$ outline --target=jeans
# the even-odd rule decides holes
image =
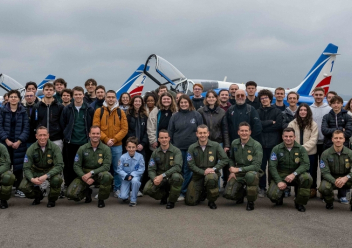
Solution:
[[[188,151],[186,150],[181,150],[183,161],[182,170],[182,174],[184,179],[181,190],[181,195],[185,196],[187,191],[188,184],[189,184],[192,178],[193,172],[189,169],[187,159],[187,155]]]
[[[110,147],[112,156],[112,165],[110,171],[113,174],[114,178],[114,191],[119,190],[121,186],[121,179],[117,172],[118,166],[118,160],[119,162],[121,155],[122,157],[122,145],[118,146],[114,146]]]
[[[263,156],[261,166],[262,171],[263,169],[264,175],[260,178],[259,187],[261,189],[262,189],[266,190],[267,180],[267,176],[266,171],[267,165],[269,162],[270,157],[272,149],[273,148],[263,148]],[[268,176],[268,181],[270,182],[270,176]],[[270,183],[268,184],[270,185]]]

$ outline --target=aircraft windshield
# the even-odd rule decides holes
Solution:
[[[167,81],[173,84],[177,84],[178,83],[186,80],[186,77],[175,67],[167,61],[161,57],[159,56],[157,56],[157,62],[156,69],[158,73],[162,76],[167,79]]]

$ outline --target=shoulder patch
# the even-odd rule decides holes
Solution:
[[[79,155],[77,153],[75,157],[75,162],[78,162],[79,160]]]
[[[24,163],[27,163],[28,162],[28,158],[27,153],[24,158]]]
[[[275,152],[272,152],[271,156],[271,160],[274,161],[278,160],[277,159],[277,157],[275,153]]]
[[[137,164],[134,169],[137,170],[139,169],[139,164]]]
[[[191,161],[192,159],[192,157],[190,153],[187,153],[187,161]]]
[[[319,164],[320,166],[320,168],[325,168],[326,166],[323,160],[321,160]]]
[[[149,166],[154,166],[155,164],[155,162],[153,158],[151,158],[149,164]]]

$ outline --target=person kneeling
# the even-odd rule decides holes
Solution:
[[[228,157],[219,143],[209,140],[209,128],[203,124],[198,126],[196,134],[198,138],[198,141],[190,146],[188,150],[187,159],[190,169],[194,172],[190,183],[188,186],[185,200],[185,204],[193,206],[199,204],[202,193],[206,193],[208,201],[208,205],[212,210],[217,208],[215,202],[219,195],[219,186],[218,182],[220,175],[220,170],[229,162]],[[206,192],[203,192],[205,188]]]
[[[157,200],[161,200],[160,205],[166,205],[166,209],[172,209],[181,193],[181,189],[183,181],[183,178],[180,173],[182,164],[183,164],[181,151],[170,143],[170,137],[168,131],[164,129],[159,131],[158,140],[160,143],[160,147],[153,151],[151,158],[149,162],[148,173],[150,180],[146,184],[143,190],[143,194],[148,195]]]
[[[239,126],[238,134],[240,138],[233,141],[231,145],[229,165],[230,165],[230,175],[223,195],[226,199],[235,200],[237,205],[244,202],[244,197],[247,196],[247,205],[246,210],[250,211],[254,209],[254,202],[257,198],[258,195],[259,177],[265,173],[260,169],[263,155],[263,150],[261,144],[250,137],[251,133],[250,125],[246,122],[241,122]],[[243,189],[245,185],[247,189]]]
[[[38,205],[43,198],[43,191],[47,186],[46,180],[50,183],[50,192],[48,196],[48,201],[47,208],[55,207],[55,203],[59,196],[61,191],[61,185],[63,181],[61,175],[64,165],[61,151],[59,147],[49,140],[49,133],[47,127],[41,126],[36,129],[36,137],[37,141],[28,148],[25,156],[23,169],[24,173],[24,177],[19,186],[19,190],[23,191],[27,198],[34,199],[32,205]]]
[[[82,200],[85,196],[85,203],[90,203],[92,199],[91,195],[93,190],[89,188],[92,184],[96,185],[100,185],[98,196],[98,207],[101,208],[105,207],[104,200],[108,199],[110,194],[113,177],[109,172],[112,157],[110,148],[100,141],[101,135],[100,127],[96,126],[91,126],[89,134],[90,140],[87,144],[83,145],[79,148],[75,157],[74,170],[78,177],[72,181],[67,190],[67,198],[71,200],[78,201]]]
[[[6,147],[2,144],[0,144],[0,198],[1,202],[0,207],[1,209],[5,209],[9,207],[7,202],[10,198],[11,196],[12,186],[15,182],[15,178],[14,174],[10,171],[11,163],[10,156],[8,152]]]
[[[137,203],[137,197],[141,183],[140,181],[145,169],[145,164],[143,156],[139,153],[136,153],[136,150],[139,143],[137,137],[129,137],[126,142],[126,149],[128,152],[122,155],[118,163],[118,167],[116,173],[121,177],[122,181],[121,188],[119,196],[124,202],[128,200],[130,194],[130,190],[132,190],[129,206],[134,207]]]

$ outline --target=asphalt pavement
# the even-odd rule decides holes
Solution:
[[[233,201],[227,200],[220,196],[217,202],[218,209],[214,210],[209,209],[206,201],[197,206],[187,206],[182,202],[176,203],[175,208],[168,210],[157,201],[147,196],[138,198],[137,207],[130,207],[119,199],[115,199],[112,195],[106,202],[106,207],[101,209],[97,207],[97,198],[87,205],[83,202],[76,203],[65,198],[58,200],[55,208],[46,208],[47,198],[43,200],[41,204],[36,206],[31,205],[32,199],[13,197],[9,200],[9,208],[4,210],[0,209],[0,247],[49,247],[53,248],[60,247],[197,247],[333,247],[349,247],[352,213],[349,209],[349,205],[345,205],[335,202],[333,210],[326,210],[325,205],[320,198],[311,199],[306,207],[307,211],[303,213],[297,211],[294,206],[293,197],[285,198],[283,206],[276,206],[267,198],[259,198],[255,203],[255,211],[245,211],[246,199],[244,204],[235,205]],[[98,189],[94,189],[94,196]]]

